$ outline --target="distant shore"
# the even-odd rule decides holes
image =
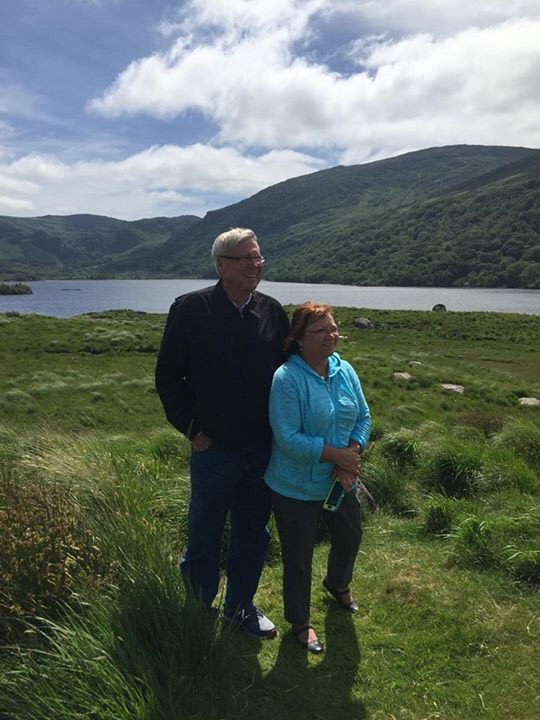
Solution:
[[[0,295],[26,295],[33,294],[33,291],[31,287],[25,284],[21,283],[3,283],[3,281],[0,285]]]

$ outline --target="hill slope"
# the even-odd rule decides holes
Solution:
[[[141,261],[155,246],[163,243],[174,231],[186,229],[201,218],[194,216],[145,219],[132,222],[88,214],[66,216],[49,216],[30,218],[0,217],[0,268],[4,277],[11,277],[35,275],[42,277],[64,276],[72,274],[82,277],[108,272],[107,267],[117,258],[129,258],[128,264],[133,268],[142,268]]]
[[[203,218],[159,218],[130,223],[92,216],[78,216],[79,234],[67,243],[75,258],[54,256],[56,264],[47,266],[38,253],[32,266],[34,272],[72,268],[78,274],[104,275],[214,277],[209,251],[213,238],[227,227],[244,226],[255,228],[268,261],[264,276],[276,280],[349,283],[353,284],[540,287],[540,151],[523,148],[461,145],[429,149],[363,165],[334,168],[291,179],[268,188],[243,201],[209,213]],[[0,218],[0,259],[5,259],[5,226],[18,226],[19,242],[11,240],[11,249],[27,248],[25,263],[31,255],[28,247],[33,246],[43,253],[54,234],[45,224],[69,220],[65,218]],[[102,219],[108,221],[108,242],[101,251],[99,243],[103,237]]]

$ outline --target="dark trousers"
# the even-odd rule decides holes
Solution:
[[[184,578],[206,606],[211,605],[218,591],[220,572],[220,556],[226,518],[230,516],[230,534],[227,561],[227,584],[224,607],[231,611],[250,605],[257,588],[264,563],[270,534],[266,526],[270,515],[271,493],[263,478],[270,455],[270,441],[265,441],[256,445],[240,448],[213,445],[205,452],[192,452],[190,465],[191,475],[191,495],[188,522],[188,542],[180,565]]]
[[[322,510],[323,501],[305,501],[289,498],[272,491],[273,509],[282,549],[284,613],[286,620],[294,625],[304,623],[310,618],[310,611],[312,560],[316,537],[318,520],[321,514],[328,528],[330,537],[330,549],[328,558],[326,579],[331,588],[344,589],[348,587],[352,579],[354,566],[362,536],[362,530],[360,508],[354,492],[346,494],[337,512]]]

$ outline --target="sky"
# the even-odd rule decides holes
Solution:
[[[540,147],[540,0],[183,0],[0,0],[0,215],[24,217],[92,213],[128,220],[157,216],[204,215],[207,211],[229,205],[283,180],[333,166],[370,162],[429,147],[463,143]]]

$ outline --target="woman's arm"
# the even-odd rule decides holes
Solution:
[[[323,451],[324,441],[322,437],[311,436],[303,432],[301,399],[298,388],[282,366],[275,373],[270,394],[269,409],[269,418],[276,444],[284,453],[301,462],[315,463],[319,462]]]
[[[350,366],[349,377],[359,405],[359,410],[357,419],[354,427],[351,432],[351,437],[349,447],[353,443],[360,447],[359,452],[363,452],[367,445],[369,439],[371,428],[371,417],[368,405],[365,399],[359,378],[352,366]]]

